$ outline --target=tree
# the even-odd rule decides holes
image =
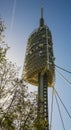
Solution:
[[[12,126],[12,116],[8,116],[11,114],[8,114],[8,110],[10,107],[11,98],[13,95],[13,93],[17,84],[16,80],[18,76],[18,70],[17,66],[13,64],[14,63],[7,61],[9,60],[3,60],[0,65],[0,108],[1,106],[0,111],[1,116],[2,114],[1,119],[1,126],[5,128],[6,126],[6,130],[7,130],[7,123],[11,122],[10,123]],[[10,127],[9,129],[11,129]]]
[[[4,33],[3,35],[5,28],[6,30],[6,28],[3,23],[2,19],[0,17],[0,64],[4,59],[5,61],[6,55],[6,51],[7,53],[8,48],[7,44],[4,43]]]
[[[13,122],[15,126],[15,129],[20,130],[28,130],[32,129],[33,125],[33,122],[36,116],[35,117],[36,113],[36,105],[35,98],[33,98],[37,96],[33,93],[28,93],[27,89],[28,89],[25,83],[22,82],[22,80],[19,80],[17,85],[13,96],[12,99],[11,105],[8,111],[8,113],[12,113],[11,114],[14,118],[13,117]]]
[[[34,93],[30,93],[28,92],[28,88],[26,84],[21,80],[20,80],[16,77],[18,77],[18,71],[19,71],[17,67],[15,66],[17,65],[15,65],[10,62],[9,62],[6,60],[5,62],[4,60],[0,66],[0,74],[1,72],[0,77],[0,103],[1,109],[0,113],[1,117],[0,118],[1,129],[4,128],[6,130],[14,129],[17,130],[29,130],[33,127],[33,123],[36,117],[36,111],[37,113],[36,109],[37,105],[36,107],[36,94]]]

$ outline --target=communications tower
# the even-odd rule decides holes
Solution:
[[[37,115],[40,120],[41,115],[42,117],[43,115],[45,122],[46,120],[47,124],[44,129],[45,130],[49,130],[49,126],[48,111],[48,87],[52,87],[54,86],[55,72],[54,59],[53,48],[52,37],[51,32],[48,26],[44,24],[43,12],[43,8],[41,8],[41,15],[39,23],[39,27],[33,31],[30,35],[28,39],[26,51],[24,67],[23,74],[24,81],[25,81],[33,85],[38,86],[38,106]]]

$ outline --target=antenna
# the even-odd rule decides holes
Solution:
[[[41,8],[41,18],[43,18],[43,8]]]
[[[40,27],[44,26],[44,22],[43,15],[43,8],[41,8],[41,12],[40,23]]]

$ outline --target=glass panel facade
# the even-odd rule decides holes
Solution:
[[[27,82],[32,84],[38,86],[38,73],[43,72],[43,74],[46,70],[48,77],[48,86],[50,87],[54,85],[54,74],[55,76],[54,72],[55,68],[54,67],[53,49],[52,38],[51,33],[48,27],[44,25],[43,27],[40,27],[33,32],[28,39],[27,47],[26,50],[25,63],[23,73],[24,80],[27,81]]]

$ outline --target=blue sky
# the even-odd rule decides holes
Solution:
[[[52,33],[53,43],[54,54],[56,59],[55,62],[55,64],[62,67],[67,69],[67,70],[71,71],[71,58],[70,60],[71,52],[71,1],[69,0],[53,0],[55,1],[49,0],[0,0],[0,14],[3,19],[4,22],[7,27],[6,31],[5,32],[5,40],[11,48],[10,49],[7,54],[8,58],[14,62],[16,62],[17,65],[23,67],[24,60],[27,42],[27,40],[30,34],[33,30],[39,26],[40,10],[41,7],[45,8],[44,9],[44,17],[45,25],[46,23],[49,27]],[[71,113],[71,101],[70,103],[71,95],[71,87],[70,87],[62,80],[56,72],[55,85],[55,87],[57,90],[63,101],[67,107],[70,113]],[[52,130],[63,130],[57,107],[54,99],[54,106],[53,119]],[[71,119],[69,119],[63,108],[60,103],[61,110],[63,117],[66,130],[69,130],[71,127]],[[60,71],[70,82],[71,80],[71,75]],[[51,90],[53,90],[49,88],[49,97],[50,99],[51,97]],[[51,104],[49,99],[49,106]],[[50,107],[49,107],[49,111],[50,111]]]

